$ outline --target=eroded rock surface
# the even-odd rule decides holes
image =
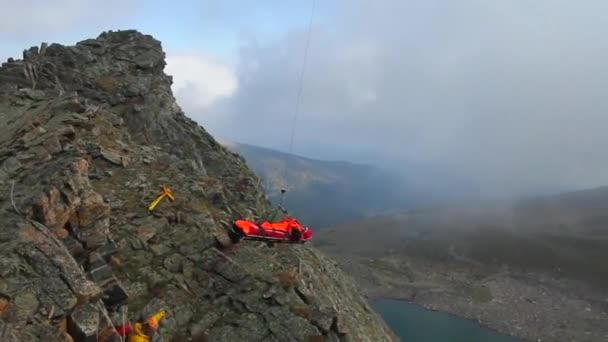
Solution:
[[[107,32],[69,47],[50,43],[24,51],[23,60],[10,60],[0,67],[0,289],[0,341],[113,341],[111,326],[122,323],[122,310],[128,305],[127,319],[134,320],[163,308],[169,311],[159,330],[164,341],[186,341],[205,336],[212,341],[390,341],[393,336],[352,284],[325,256],[309,246],[280,245],[272,247],[256,242],[227,243],[225,225],[237,217],[258,218],[271,210],[258,180],[241,157],[220,146],[209,134],[181,111],[170,90],[171,77],[164,74],[164,54],[159,41],[135,31]],[[171,187],[176,201],[163,200],[151,214],[146,208],[159,192],[162,184]],[[11,201],[24,216],[18,215]]]

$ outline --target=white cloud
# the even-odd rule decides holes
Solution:
[[[229,97],[236,92],[238,86],[238,82],[234,67],[228,64],[223,63],[203,54],[196,53],[186,54],[168,55],[166,59],[167,63],[166,69],[166,73],[173,76],[173,84],[172,89],[179,103],[189,115],[195,116],[199,111],[208,107],[221,98]]]
[[[484,192],[524,193],[530,189],[588,187],[608,184],[608,159],[601,157],[607,146],[608,104],[604,91],[608,76],[604,61],[608,58],[608,44],[602,37],[608,29],[608,23],[596,14],[608,11],[608,2],[599,0],[589,1],[584,5],[566,0],[523,1],[495,2],[468,0],[458,2],[398,1],[371,2],[360,0],[340,1],[342,11],[326,26],[314,25],[295,138],[295,151],[309,150],[312,156],[343,159],[353,156],[359,161],[402,160],[407,173],[411,161],[442,165],[447,174],[473,179]],[[284,39],[265,43],[252,42],[241,49],[238,72],[239,90],[227,101],[221,101],[210,110],[222,116],[222,124],[214,129],[228,138],[275,148],[283,148],[289,140],[299,75],[307,33],[304,29],[286,34]]]
[[[107,23],[108,19],[113,20],[131,13],[139,1],[135,0],[122,1],[116,0],[55,0],[51,1],[25,0],[16,1],[10,0],[0,0],[0,37],[5,36],[13,38],[16,36],[21,37],[44,35],[58,32],[85,24],[89,25],[93,23]]]

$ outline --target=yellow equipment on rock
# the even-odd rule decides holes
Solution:
[[[167,197],[172,201],[176,200],[175,199],[174,195],[170,188],[165,185],[162,185],[161,189],[162,189],[160,193],[158,194],[156,199],[149,204],[148,209],[150,211],[152,211],[160,202],[163,198]]]
[[[129,337],[128,342],[150,342],[155,336],[159,336],[157,332],[159,323],[166,315],[166,310],[160,310],[160,311],[151,316],[143,323],[138,322],[134,324],[133,329]]]

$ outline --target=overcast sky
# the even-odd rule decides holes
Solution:
[[[608,38],[608,0],[567,1],[563,0],[463,0],[459,1],[407,0],[317,0],[300,110],[293,152],[313,157],[399,164],[418,163],[438,166],[448,173],[476,180],[485,192],[521,190],[542,187],[582,188],[608,184]],[[45,40],[71,44],[109,29],[135,28],[161,39],[168,56],[167,72],[175,77],[174,91],[185,112],[217,137],[284,150],[288,148],[300,69],[303,61],[307,27],[312,1],[134,1],[81,1],[77,0],[2,2],[1,6],[12,10],[0,12],[0,57],[19,56],[22,49]]]

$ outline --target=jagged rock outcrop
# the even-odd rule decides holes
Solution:
[[[23,60],[10,59],[0,67],[0,281],[0,341],[116,341],[111,326],[123,322],[123,314],[133,321],[162,307],[169,311],[159,330],[165,341],[209,340],[214,341],[390,341],[392,334],[335,264],[310,246],[270,246],[260,243],[227,244],[225,225],[237,217],[258,218],[271,209],[258,180],[241,157],[220,146],[209,134],[181,111],[170,90],[171,78],[162,72],[165,64],[160,42],[136,31],[107,32],[72,46],[47,44],[24,51]],[[151,215],[146,207],[165,183],[175,192],[176,201],[163,201]]]

